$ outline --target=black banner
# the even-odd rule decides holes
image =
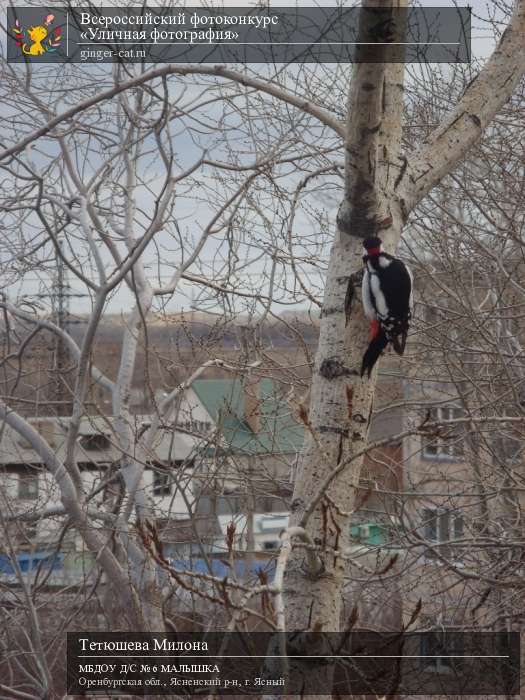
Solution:
[[[519,673],[520,645],[518,633],[484,633],[434,632],[400,635],[354,631],[350,633],[292,633],[284,634],[256,633],[160,634],[130,633],[67,633],[67,678],[68,694],[91,695],[102,692],[111,695],[127,694],[186,695],[208,694],[212,691],[222,695],[297,694],[361,694],[380,695],[403,694],[444,695],[519,694]]]
[[[59,8],[11,7],[7,10],[8,62],[57,63],[106,63],[117,62],[142,63],[272,63],[427,62],[470,62],[471,8],[376,8],[363,10],[353,7],[302,8],[294,7],[264,8],[242,7],[216,9],[210,8],[171,8],[136,7],[118,8],[113,7]]]

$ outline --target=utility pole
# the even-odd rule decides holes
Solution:
[[[69,354],[63,338],[58,333],[55,337],[55,346],[53,356],[53,386],[52,395],[55,402],[57,415],[66,415],[70,406],[69,388],[66,377]],[[63,331],[68,332],[70,319],[69,294],[63,257],[63,242],[62,239],[59,243],[59,250],[56,255],[57,264],[56,268],[57,272],[55,289],[53,291],[53,309],[57,326]]]
[[[49,295],[41,295],[51,297],[53,314],[56,325],[65,333],[69,333],[71,325],[82,322],[71,319],[70,308],[70,298],[85,298],[86,294],[72,292],[68,282],[67,271],[63,258],[64,252],[64,241],[60,239],[56,253],[56,276],[52,291]],[[67,381],[67,373],[71,357],[67,345],[61,335],[55,334],[52,369],[52,384],[50,394],[50,399],[53,403],[54,412],[58,415],[69,415],[72,406],[71,389]]]
[[[259,440],[261,428],[261,396],[260,379],[253,370],[248,369],[249,364],[260,358],[261,350],[261,328],[256,324],[239,327],[239,334],[241,349],[240,357],[244,370],[241,382],[244,401],[244,419],[253,432],[254,440]],[[246,520],[245,581],[250,580],[255,568],[255,541],[254,524],[257,507],[255,488],[255,459],[253,455],[249,455],[247,460],[245,478],[243,508]]]

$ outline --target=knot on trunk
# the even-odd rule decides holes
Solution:
[[[341,377],[358,376],[358,372],[345,366],[341,361],[336,358],[328,358],[323,361],[319,369],[319,374],[326,379],[330,380]]]

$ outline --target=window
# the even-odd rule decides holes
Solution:
[[[380,523],[358,523],[351,526],[350,531],[351,539],[353,543],[357,543],[371,545],[381,545],[386,544],[388,531],[386,527]]]
[[[82,448],[88,451],[96,451],[101,450],[101,451],[109,449],[111,445],[110,441],[107,435],[100,433],[91,434],[85,435],[80,438],[80,444]]]
[[[208,421],[196,421],[194,422],[195,428],[196,430],[202,433],[210,432],[211,428],[211,423]]]
[[[178,421],[177,426],[182,429],[189,432],[205,433],[210,432],[212,426],[209,421],[191,420]]]
[[[239,495],[230,494],[219,497],[218,508],[218,514],[229,514],[234,515],[239,514],[243,512],[243,497]]]
[[[276,498],[272,497],[262,497],[256,500],[256,508],[257,512],[266,513],[271,513],[275,510],[278,510],[275,506],[278,502]]]
[[[272,541],[264,541],[263,546],[264,550],[268,551],[277,550],[279,546],[279,541],[275,540],[270,540]]]
[[[38,498],[39,488],[38,474],[35,472],[28,472],[19,476],[18,493],[18,498],[27,500]]]
[[[173,553],[176,558],[183,559],[190,559],[192,552],[192,547],[191,543],[176,543],[173,547]]]
[[[196,504],[197,508],[198,515],[217,515],[217,497],[204,494],[199,494]]]
[[[453,510],[424,508],[423,513],[423,532],[425,540],[432,545],[442,543],[449,543],[452,541],[462,539],[464,530],[464,521],[462,515]],[[425,553],[428,558],[435,556],[435,552],[430,549]],[[445,555],[448,553],[443,551]]]
[[[464,654],[464,638],[461,632],[457,627],[446,625],[440,629],[421,633],[420,642],[420,656],[425,658],[420,658],[421,668],[427,672],[448,673],[460,671],[462,662],[461,658]]]
[[[38,531],[36,523],[25,523],[24,526],[23,535],[29,544],[31,544],[36,540]]]
[[[169,473],[153,470],[153,494],[157,496],[163,496],[171,494],[171,478]]]
[[[456,427],[444,427],[441,436],[428,439],[424,439],[423,450],[423,457],[429,459],[439,459],[458,460],[464,455],[463,436],[463,432],[460,424]],[[445,421],[456,420],[464,416],[463,408],[454,406],[444,406],[440,407],[434,407],[429,410],[429,422],[438,423]]]

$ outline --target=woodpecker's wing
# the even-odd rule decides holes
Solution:
[[[400,260],[396,258],[390,258],[390,264],[385,267],[381,266],[380,275],[376,280],[372,279],[372,293],[375,298],[376,307],[380,316],[384,316],[394,319],[406,319],[410,314],[411,308],[412,282],[410,273],[404,263]],[[386,313],[384,315],[380,304],[380,300],[374,288],[374,280],[381,293],[382,300],[384,303]]]
[[[363,274],[362,285],[362,300],[364,312],[366,317],[371,320],[377,320],[377,315],[372,296],[370,282],[370,274],[366,266]]]

